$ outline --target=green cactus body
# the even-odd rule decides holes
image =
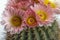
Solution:
[[[58,35],[57,37],[58,33],[58,25],[55,20],[53,24],[52,22],[52,26],[45,26],[32,28],[28,28],[25,30],[23,30],[20,34],[16,34],[10,35],[12,34],[8,33],[7,34],[6,40],[58,40]]]

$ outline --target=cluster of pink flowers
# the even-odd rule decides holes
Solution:
[[[6,8],[5,12],[3,14],[3,19],[5,22],[4,27],[5,25],[5,29],[6,31],[12,33],[10,34],[19,33],[27,27],[32,28],[40,26],[48,26],[46,25],[51,26],[51,23],[54,22],[55,19],[54,14],[54,9],[56,9],[57,8],[53,8],[48,4],[49,5],[45,5],[43,2],[43,0],[9,0],[9,1]],[[55,11],[56,11],[57,10],[55,10]]]

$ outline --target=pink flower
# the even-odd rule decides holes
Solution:
[[[13,8],[25,10],[24,11],[28,9],[31,4],[29,0],[21,0],[17,2],[17,0],[16,1],[12,0],[12,1],[10,0],[11,2],[9,3],[7,6],[12,6]],[[13,2],[12,4],[11,2]],[[10,3],[11,3],[11,4]]]
[[[11,7],[8,8],[8,10],[7,8],[3,14],[3,19],[5,22],[4,27],[5,25],[5,29],[6,31],[11,33],[12,34],[16,33],[20,33],[24,28],[25,25],[23,21],[24,21],[23,14],[24,16],[24,12],[20,11],[22,10],[17,10]]]
[[[38,21],[40,25],[50,25],[54,20],[55,19],[54,16],[52,9],[50,6],[46,6],[38,4],[34,4],[34,8],[32,5],[31,8],[36,14],[37,21]]]
[[[26,17],[24,19],[27,26],[31,28],[36,27],[38,25],[35,14],[31,9],[28,9],[25,13],[24,17]]]
[[[29,8],[30,4],[30,3],[26,1],[22,1],[18,3],[17,6],[19,9],[26,10]]]

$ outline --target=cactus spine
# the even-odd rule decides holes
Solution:
[[[18,34],[14,34],[12,35],[8,33],[6,39],[7,40],[58,40],[57,36],[58,38],[57,33],[58,35],[58,26],[56,22],[56,20],[53,24],[52,22],[52,26],[45,26],[32,28],[27,28],[27,29],[22,31],[22,32]]]

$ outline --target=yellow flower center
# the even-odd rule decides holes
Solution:
[[[37,14],[43,22],[44,21],[47,19],[47,15],[46,12],[38,10],[37,13]]]
[[[12,22],[10,23],[14,26],[16,26],[16,27],[21,25],[22,21],[20,17],[18,16],[13,16],[10,21]]]
[[[52,1],[54,0],[44,0],[44,4],[46,5],[50,4],[51,7],[54,8],[56,7],[56,4]]]
[[[26,19],[28,20],[26,20],[28,25],[32,26],[36,24],[36,19],[32,16],[31,16]]]

